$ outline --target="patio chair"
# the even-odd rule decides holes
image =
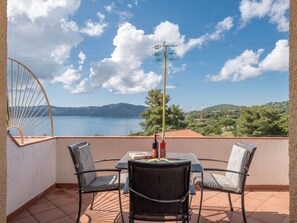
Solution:
[[[79,202],[79,206],[77,218],[76,222],[79,223],[80,216],[81,212],[82,200],[82,194],[87,193],[93,193],[93,195],[90,209],[93,209],[94,200],[96,193],[101,192],[118,190],[120,212],[123,223],[124,221],[122,210],[121,197],[121,191],[127,178],[127,174],[121,174],[121,170],[113,168],[100,169],[96,169],[94,163],[119,160],[120,159],[106,159],[94,161],[90,148],[90,144],[86,142],[79,142],[79,143],[68,146],[74,165],[78,182]],[[103,173],[110,172],[115,172],[115,174],[109,175],[97,176],[97,172]]]
[[[231,194],[241,194],[241,206],[243,218],[243,222],[247,223],[244,202],[244,198],[246,178],[248,176],[248,171],[255,152],[256,151],[256,147],[246,144],[240,142],[234,144],[228,162],[226,161],[211,159],[203,159],[199,158],[199,161],[211,161],[225,163],[227,164],[227,169],[213,168],[204,168],[204,172],[200,174],[193,174],[194,184],[199,186],[201,189],[200,211],[202,207],[202,203],[203,189],[218,191],[228,193],[229,203],[231,212],[233,209],[231,198]],[[225,175],[216,174],[206,171],[215,171],[213,172],[221,171],[225,172]]]
[[[189,193],[196,193],[190,182],[191,161],[180,161],[172,163],[151,163],[135,161],[128,161],[129,184],[128,189],[130,194],[130,210],[129,219],[131,223],[135,220],[152,221],[176,221],[189,222]]]

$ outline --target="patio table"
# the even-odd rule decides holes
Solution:
[[[201,173],[202,185],[203,185],[203,167],[199,160],[197,158],[195,154],[191,153],[185,153],[171,152],[167,152],[166,154],[166,158],[169,159],[180,159],[187,160],[191,161],[191,172],[199,172]],[[115,167],[119,169],[126,170],[128,169],[128,160],[131,160],[130,153],[138,153],[142,151],[128,151],[121,159],[116,165]],[[202,205],[203,193],[203,186],[200,189],[201,193],[200,198],[200,206]],[[126,183],[124,187],[124,193],[128,193],[129,189],[128,188],[128,183]],[[199,222],[201,214],[201,209],[199,209],[198,217],[197,222]],[[195,195],[195,190],[194,193]],[[191,199],[192,201],[192,196]]]
[[[196,154],[190,153],[185,153],[171,152],[167,152],[166,154],[166,158],[171,159],[180,159],[187,160],[191,161],[191,172],[203,172],[203,167],[195,155]],[[141,151],[128,151],[121,159],[116,165],[116,168],[121,169],[128,169],[128,160],[130,160],[131,159],[129,154],[132,153],[137,153]]]

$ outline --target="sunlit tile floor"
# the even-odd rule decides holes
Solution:
[[[56,188],[44,196],[26,210],[21,213],[7,223],[70,223],[74,223],[77,215],[78,201],[78,197],[76,189],[70,189]],[[289,193],[282,191],[260,191],[255,192],[246,192],[246,213],[248,217],[248,223],[289,223]],[[202,215],[200,222],[204,223],[211,222],[218,222],[222,223],[227,222],[238,223],[242,222],[241,207],[240,196],[232,195],[234,212],[230,212],[227,194],[207,191],[204,193]],[[91,195],[87,194],[83,195],[83,213],[80,219],[81,223],[90,223],[88,222],[101,223],[109,222],[122,223],[119,213],[118,198],[117,192],[104,192],[96,196],[93,210],[90,210]],[[191,209],[191,223],[197,222],[197,216],[199,204],[199,194],[193,198]],[[129,201],[128,196],[123,195],[122,199],[124,210],[125,222],[128,222],[128,213]]]

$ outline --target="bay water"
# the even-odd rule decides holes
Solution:
[[[126,136],[133,132],[133,133],[138,132],[143,130],[139,124],[143,120],[140,118],[111,118],[101,117],[79,116],[53,116],[54,128],[54,136],[93,136],[97,135],[108,136]]]

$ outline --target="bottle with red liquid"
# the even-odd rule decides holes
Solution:
[[[160,144],[160,158],[166,158],[166,143],[164,139],[164,136],[162,136],[162,140]]]
[[[152,158],[159,158],[159,144],[157,140],[157,135],[158,134],[154,133],[154,141],[152,145]]]

